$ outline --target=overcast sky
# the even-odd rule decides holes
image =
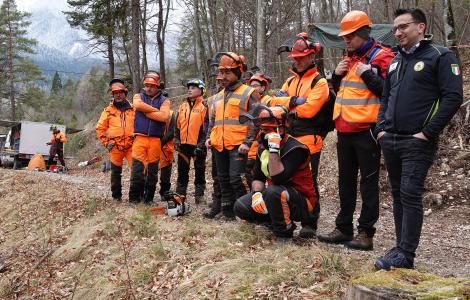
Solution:
[[[16,2],[19,9],[23,11],[27,11],[29,12],[43,8],[47,7],[52,8],[59,10],[63,10],[67,8],[67,4],[66,0],[55,0],[51,1],[35,0],[17,0]]]

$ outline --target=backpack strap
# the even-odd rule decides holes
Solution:
[[[287,87],[289,88],[292,81],[294,80],[295,76],[290,76],[292,77],[288,78],[287,83]]]
[[[376,44],[370,52],[366,55],[365,64],[371,64],[369,63],[373,60],[380,50],[382,50],[382,46],[380,44]]]
[[[312,81],[311,85],[311,89],[313,89],[320,79],[321,79],[324,77],[320,74],[318,74]]]

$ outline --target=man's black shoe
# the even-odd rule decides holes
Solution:
[[[316,230],[312,227],[309,225],[305,225],[300,229],[299,234],[298,236],[301,238],[308,239],[315,238],[316,234]]]

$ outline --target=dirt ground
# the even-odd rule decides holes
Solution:
[[[111,200],[109,188],[109,173],[101,173],[99,166],[92,166],[82,169],[72,167],[68,174],[32,173],[25,171],[0,170],[0,200],[3,210],[0,214],[0,298],[99,299],[125,298],[129,299],[196,298],[253,298],[332,299],[345,297],[351,279],[366,272],[373,272],[372,261],[394,245],[394,229],[390,194],[384,169],[381,175],[381,209],[373,251],[367,252],[349,250],[342,246],[326,245],[315,240],[279,245],[265,229],[241,223],[228,223],[204,220],[200,214],[206,208],[193,206],[193,213],[182,218],[156,217],[148,214],[146,207],[129,208],[126,203],[116,203]],[[417,253],[416,266],[418,270],[446,276],[470,277],[470,182],[468,157],[457,151],[448,151],[440,155],[429,175],[426,187],[426,211],[421,242]],[[330,136],[322,155],[319,180],[322,197],[319,233],[333,229],[335,216],[338,210],[337,171],[334,134]],[[125,196],[129,186],[129,170],[125,168],[123,180]],[[210,174],[207,176],[207,199],[212,191]],[[189,201],[193,202],[193,189],[190,183]],[[439,194],[438,201],[428,200],[434,194]],[[208,159],[207,175],[210,170],[210,160]],[[358,200],[357,213],[362,204]],[[175,169],[172,182],[177,178]]]

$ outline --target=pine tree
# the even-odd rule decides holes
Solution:
[[[88,33],[92,42],[90,46],[91,52],[102,53],[107,57],[109,68],[108,74],[110,78],[114,78],[115,61],[114,56],[114,47],[116,30],[117,26],[125,20],[128,14],[129,5],[127,0],[67,0],[68,5],[74,10],[63,12],[67,17],[68,23],[73,27],[81,28]]]
[[[21,92],[20,88],[27,86],[29,82],[39,79],[41,77],[39,69],[24,58],[25,54],[34,52],[32,48],[37,42],[33,39],[26,38],[26,30],[30,23],[28,20],[30,14],[19,11],[14,0],[4,0],[0,8],[0,46],[0,60],[2,63],[2,71],[0,74],[0,82],[1,86],[0,90],[3,91],[10,100],[10,117],[13,121],[17,119],[17,101]]]
[[[52,82],[51,93],[57,94],[62,88],[62,84],[61,79],[57,71],[56,71],[53,78]]]

